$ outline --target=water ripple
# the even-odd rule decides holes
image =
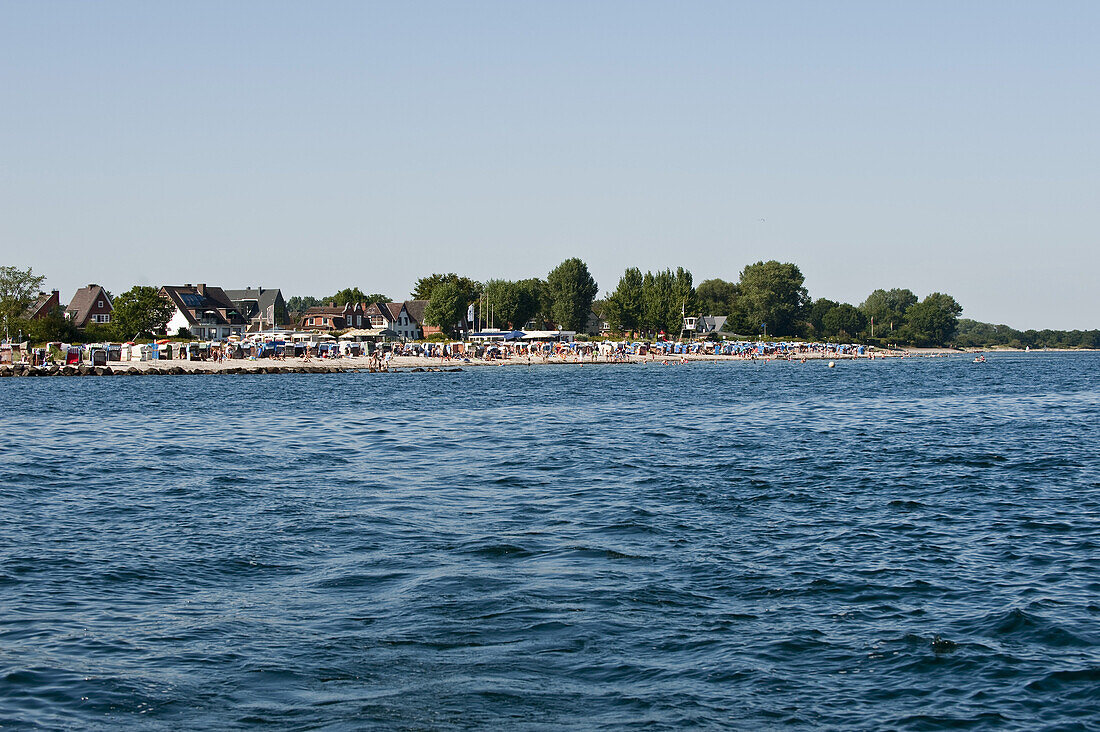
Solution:
[[[1091,354],[996,356],[980,370],[964,359],[852,362],[830,371],[817,364],[699,364],[680,367],[501,368],[446,375],[369,374],[45,380],[3,379],[0,478],[0,725],[20,729],[345,729],[803,728],[812,729],[1098,729],[1100,677],[1100,357]]]

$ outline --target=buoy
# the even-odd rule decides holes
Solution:
[[[831,361],[828,364],[828,368],[835,368],[835,362]]]

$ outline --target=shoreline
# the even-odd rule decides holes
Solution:
[[[1028,353],[1020,349],[980,349],[907,348],[875,353],[873,358],[867,355],[805,353],[796,358],[766,356],[757,358],[725,355],[678,354],[658,357],[630,355],[621,358],[562,356],[517,356],[497,359],[457,358],[446,359],[420,356],[396,356],[380,368],[367,356],[326,359],[296,357],[289,360],[259,359],[230,359],[218,361],[155,360],[109,362],[105,367],[86,364],[64,366],[56,365],[34,367],[22,363],[0,365],[0,377],[207,375],[306,373],[316,374],[357,373],[461,372],[472,368],[519,366],[649,365],[672,366],[698,362],[711,363],[746,363],[775,361],[812,362],[895,360],[909,358],[938,358],[969,356],[978,353]],[[1097,349],[1034,349],[1030,353],[1062,353],[1097,352]]]
[[[368,357],[344,357],[336,359],[304,359],[299,357],[287,360],[261,359],[229,359],[218,361],[154,360],[146,361],[112,361],[103,366],[85,364],[64,366],[56,365],[34,367],[27,364],[6,364],[0,367],[0,377],[108,376],[247,374],[310,373],[399,373],[422,372],[460,372],[470,368],[515,366],[590,365],[678,365],[695,362],[720,363],[783,361],[806,362],[815,361],[885,360],[912,357],[941,357],[966,354],[942,349],[924,349],[920,354],[903,351],[876,353],[874,359],[866,356],[806,353],[795,359],[772,357],[749,358],[737,356],[684,354],[673,357],[628,356],[621,358],[562,357],[557,355],[545,357],[516,357],[493,359],[457,358],[447,359],[418,356],[396,356],[380,368]]]

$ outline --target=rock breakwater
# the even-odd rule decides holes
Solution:
[[[383,369],[316,364],[311,365],[230,366],[223,368],[212,368],[188,367],[179,365],[143,368],[123,366],[56,365],[35,367],[24,364],[0,366],[0,378],[11,377],[72,377],[95,376],[147,376],[273,374],[294,373],[327,374],[347,373],[404,372],[462,372],[462,367],[420,367],[401,369]]]

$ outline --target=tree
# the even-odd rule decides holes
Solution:
[[[691,272],[679,266],[673,275],[672,290],[674,312],[670,314],[670,325],[673,325],[673,330],[679,332],[683,325],[683,315],[692,314],[696,312],[695,298],[696,292],[693,286],[693,277]]]
[[[551,313],[554,321],[567,330],[584,332],[587,328],[591,305],[598,291],[598,287],[584,262],[578,258],[571,258],[565,260],[549,273],[547,280],[551,303]]]
[[[317,298],[310,296],[295,296],[287,300],[286,307],[288,313],[293,314],[295,320],[304,312],[310,308],[320,306],[323,302]]]
[[[112,321],[113,330],[119,339],[130,340],[140,336],[148,336],[164,333],[167,324],[176,307],[154,287],[138,285],[118,296],[113,302]]]
[[[65,316],[64,307],[55,307],[44,316],[27,322],[25,329],[31,340],[37,343],[62,342],[71,343],[80,339],[79,332],[70,319]]]
[[[740,295],[734,314],[738,327],[746,332],[759,332],[766,326],[767,332],[777,336],[794,335],[809,299],[804,283],[804,278],[798,267],[792,263],[782,263],[772,260],[748,265],[742,270],[738,286]]]
[[[807,315],[807,319],[816,334],[825,334],[825,327],[823,321],[825,314],[839,305],[839,303],[825,298],[819,298],[810,306]]]
[[[640,329],[643,316],[643,303],[642,298],[643,276],[638,268],[628,268],[620,279],[616,289],[606,300],[606,319],[612,331],[617,332],[634,331]]]
[[[852,337],[861,332],[866,324],[866,319],[862,312],[854,306],[847,303],[842,303],[833,307],[823,315],[822,320],[823,330],[825,334],[832,336]]]
[[[653,273],[647,272],[642,279],[642,321],[643,327],[654,332],[663,332],[669,335],[678,336],[682,329],[684,312],[694,312],[694,290],[692,286],[692,274],[681,267],[674,272],[670,269]]]
[[[34,275],[31,268],[24,270],[9,266],[0,266],[0,321],[6,330],[11,322],[20,317],[34,299],[45,281],[45,276]]]
[[[958,316],[962,311],[962,307],[949,295],[941,293],[931,293],[920,302],[909,307],[905,315],[906,323],[910,337],[916,345],[927,346],[939,346],[949,344],[958,326]]]
[[[342,306],[346,304],[385,302],[391,302],[390,298],[383,294],[378,293],[370,294],[365,294],[357,287],[352,288],[346,288],[339,291],[326,300],[336,306]]]
[[[907,309],[918,302],[918,298],[911,290],[900,288],[894,288],[888,291],[881,289],[875,289],[859,307],[869,322],[872,318],[879,328],[879,332],[884,332],[887,327],[892,331],[904,324]]]
[[[716,278],[702,281],[695,290],[696,310],[701,314],[707,316],[727,316],[732,312],[737,295],[738,289],[737,284]]]
[[[521,328],[538,312],[540,304],[540,288],[531,280],[518,281],[490,280],[484,284],[483,290],[485,311],[482,317],[490,319],[490,324],[508,325],[514,328]]]
[[[456,283],[462,290],[476,294],[482,290],[480,284],[469,278],[452,273],[442,274],[437,273],[418,279],[411,296],[415,300],[430,300],[435,287],[446,282]]]
[[[457,325],[465,316],[470,299],[467,291],[462,288],[459,283],[452,281],[439,283],[433,287],[431,297],[425,309],[425,320],[428,324],[440,327],[448,336],[453,337],[457,334]]]
[[[547,320],[546,315],[550,310],[550,303],[547,282],[539,278],[528,278],[515,282],[516,286],[522,292],[521,303],[530,307],[529,312],[525,313],[521,310],[515,314],[516,320],[515,324],[519,329],[532,320],[536,322]]]

